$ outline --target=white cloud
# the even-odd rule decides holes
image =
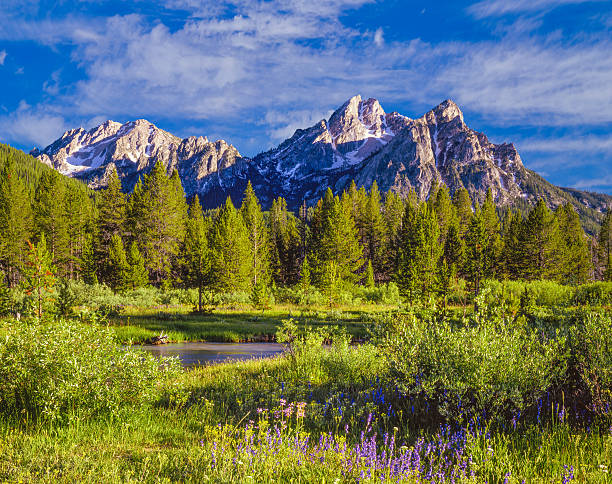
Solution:
[[[596,1],[607,1],[605,0],[485,0],[474,4],[468,8],[468,11],[477,18],[482,18],[496,16],[501,16],[509,14],[518,14],[528,12],[534,12],[551,10],[564,5],[578,4]]]
[[[277,143],[291,137],[297,129],[302,129],[312,126],[322,120],[327,120],[333,112],[333,110],[329,110],[325,112],[304,110],[296,110],[285,112],[270,110],[266,112],[264,120],[265,125],[269,127],[268,133],[272,142]]]
[[[612,188],[612,175],[608,175],[601,177],[602,176],[591,178],[578,180],[573,186],[578,189],[587,190],[608,189]]]
[[[6,50],[2,50],[1,52],[0,50],[0,65],[3,65],[7,56],[7,54]]]
[[[62,116],[41,110],[32,107],[22,100],[19,105],[18,109],[14,112],[4,116],[0,116],[0,139],[12,141],[18,141],[23,144],[30,143],[37,146],[46,146],[50,141],[59,137],[67,128],[66,122]]]
[[[612,152],[612,135],[597,136],[595,135],[579,135],[577,136],[563,136],[551,138],[534,139],[526,139],[516,143],[521,150],[534,152],[557,153],[576,152],[593,154],[602,153],[608,153]]]
[[[384,35],[383,30],[382,28],[378,28],[375,33],[374,36],[374,42],[377,47],[382,47],[384,44]]]

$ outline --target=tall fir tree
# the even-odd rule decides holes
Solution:
[[[487,239],[485,255],[486,261],[486,267],[485,276],[488,278],[496,278],[499,272],[499,265],[502,252],[502,243],[500,231],[500,223],[490,187],[487,191],[485,200],[481,206],[480,213],[485,230]]]
[[[558,221],[554,214],[549,209],[541,198],[531,210],[522,225],[520,245],[521,245],[521,277],[528,280],[541,279],[559,280],[559,267],[561,240]]]
[[[53,254],[55,267],[62,278],[68,272],[66,266],[68,259],[68,245],[69,239],[67,214],[65,209],[66,199],[66,185],[62,182],[61,175],[55,170],[43,172],[36,189],[33,206],[36,235],[39,241],[44,233],[49,252]]]
[[[211,253],[211,265],[212,285],[218,291],[249,291],[251,283],[252,265],[250,243],[247,229],[242,216],[235,208],[229,196],[224,206],[220,212],[212,227],[210,243]]]
[[[362,249],[358,240],[358,232],[351,211],[350,205],[343,202],[328,189],[324,197],[318,204],[313,215],[311,227],[312,231],[311,246],[311,264],[314,282],[320,286],[324,283],[324,279],[337,281],[334,284],[342,282],[355,283],[358,279],[357,271],[363,266]],[[328,267],[332,262],[336,272],[335,276],[331,279]]]
[[[184,279],[190,287],[194,287],[198,289],[198,311],[202,313],[202,297],[204,289],[210,282],[211,276],[211,253],[209,245],[209,234],[210,226],[209,219],[204,218],[198,196],[196,195],[193,199],[189,209],[189,218],[187,225],[184,250],[185,275]]]
[[[458,219],[459,225],[459,235],[463,240],[467,231],[471,223],[473,213],[472,204],[469,193],[465,188],[460,188],[453,194],[453,201]]]
[[[302,252],[302,241],[300,227],[301,221],[288,211],[285,198],[279,197],[273,201],[269,214],[270,238],[270,258],[271,272],[274,282],[278,285],[291,285],[295,284],[299,281],[301,265],[303,257]]]
[[[94,248],[94,238],[92,234],[89,234],[85,239],[81,254],[80,266],[81,270],[81,279],[87,284],[98,284],[97,269],[98,265]]]
[[[27,242],[31,237],[33,219],[31,206],[24,183],[17,174],[13,160],[10,156],[5,163],[0,174],[0,268],[5,272],[8,285],[14,287],[18,282],[26,259],[28,248]]]
[[[249,181],[245,190],[241,209],[241,213],[247,230],[249,241],[251,257],[251,282],[254,287],[260,282],[264,284],[268,284],[270,258],[269,235],[267,226],[265,222],[263,213],[250,181]]]
[[[362,216],[362,224],[365,242],[364,247],[364,257],[372,267],[375,280],[380,280],[384,271],[385,251],[384,243],[386,235],[385,226],[380,203],[381,198],[376,181],[374,181],[364,206],[364,212]]]
[[[439,239],[440,245],[445,246],[449,231],[451,226],[455,225],[457,219],[454,206],[451,199],[448,188],[445,184],[436,189],[436,198],[432,202],[431,206],[435,211],[439,227]]]
[[[597,258],[600,271],[599,270],[600,276],[604,281],[612,281],[612,209],[608,209],[602,221],[601,227],[598,236],[598,243]]]
[[[110,243],[113,236],[118,235],[122,237],[126,235],[132,235],[126,233],[126,228],[127,205],[126,198],[122,191],[122,186],[115,167],[112,167],[108,174],[107,187],[99,193],[99,215],[97,221],[97,239],[96,256],[99,262],[99,269],[102,280],[108,283],[110,279],[112,268],[110,267],[109,254]],[[134,194],[134,199],[139,198],[138,194]],[[141,183],[137,184],[141,190]]]
[[[481,210],[477,209],[472,216],[465,238],[466,253],[464,271],[476,297],[480,292],[482,282],[488,275],[489,268],[488,249],[489,237],[487,231],[487,227],[483,218]]]
[[[123,241],[119,235],[115,234],[111,239],[109,249],[109,264],[110,272],[108,282],[111,288],[116,291],[122,291],[128,288],[129,271],[129,267]]]
[[[438,242],[439,230],[435,212],[427,203],[423,203],[416,207],[411,204],[407,204],[400,236],[400,246],[396,276],[397,283],[404,296],[411,300],[418,298],[425,298],[436,290],[438,283],[437,277],[439,260],[443,253],[443,249]]]
[[[501,259],[502,273],[505,277],[512,280],[516,280],[520,278],[522,273],[522,265],[521,261],[522,253],[522,238],[521,234],[523,221],[522,215],[518,212],[508,209],[505,214],[502,225],[502,255]]]
[[[570,284],[578,284],[586,282],[591,277],[592,269],[588,239],[583,230],[578,216],[572,204],[568,203],[557,208],[555,215],[558,221],[560,234],[561,238],[560,245],[559,275],[562,282]]]
[[[132,238],[137,241],[145,259],[151,280],[157,285],[166,285],[175,283],[180,265],[179,256],[184,238],[187,207],[179,177],[175,171],[169,179],[162,162],[158,161],[152,171],[144,177],[142,184],[138,183],[130,199],[128,214],[128,224]]]
[[[148,270],[147,272],[145,261],[135,241],[131,241],[128,248],[127,255],[127,262],[126,285],[128,288],[133,290],[148,285]]]
[[[385,237],[383,241],[383,268],[380,278],[381,282],[390,280],[396,269],[399,246],[399,234],[401,230],[405,207],[404,201],[394,192],[388,191],[386,194],[383,209],[383,217],[385,225]]]
[[[70,279],[76,278],[82,271],[81,262],[83,250],[86,244],[88,235],[94,231],[95,207],[93,203],[85,191],[76,185],[68,185],[66,189],[65,204],[68,237],[67,242],[67,248],[65,265],[66,270],[65,276]]]

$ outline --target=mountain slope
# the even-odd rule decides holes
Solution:
[[[177,168],[187,193],[194,193],[198,191],[203,180],[212,173],[228,168],[241,158],[240,153],[232,146],[221,140],[212,143],[203,137],[192,137],[181,139],[159,128],[144,119],[122,124],[110,120],[89,131],[80,128],[68,131],[59,139],[42,151],[35,149],[30,153],[41,161],[65,175],[85,180],[91,188],[105,187],[107,171],[112,167],[116,168],[126,188],[131,190],[142,173],[149,172],[158,160],[163,162],[169,173]]]
[[[551,209],[569,201],[577,207],[586,229],[592,232],[606,205],[612,203],[612,197],[556,187],[525,167],[514,144],[492,144],[485,135],[468,127],[458,106],[448,99],[419,118],[412,119],[397,113],[386,113],[378,101],[353,96],[329,117],[306,129],[300,129],[277,147],[250,159],[242,157],[234,147],[221,140],[213,143],[202,137],[180,139],[144,120],[121,124],[109,121],[89,131],[81,129],[68,131],[57,141],[42,151],[34,150],[32,154],[64,174],[82,179],[95,188],[104,186],[106,173],[111,166],[116,167],[127,189],[131,189],[140,175],[150,170],[156,161],[161,160],[169,172],[177,168],[187,195],[198,193],[204,204],[218,206],[228,195],[238,202],[249,179],[264,206],[269,206],[274,198],[284,196],[290,208],[295,209],[302,203],[314,204],[330,186],[336,193],[346,189],[352,180],[368,189],[376,179],[381,191],[393,191],[405,196],[413,188],[421,199],[426,199],[434,183],[445,183],[452,192],[465,187],[474,201],[481,202],[490,188],[498,205],[525,208],[544,197]]]

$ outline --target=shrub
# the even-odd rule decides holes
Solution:
[[[574,304],[579,305],[612,305],[612,282],[594,282],[596,283],[587,284],[577,287],[574,296]]]
[[[548,307],[557,306],[567,306],[572,304],[574,293],[574,287],[560,284],[553,281],[546,280],[528,281],[505,281],[489,280],[483,285],[491,291],[488,300],[491,303],[505,303],[513,307],[518,308],[521,304],[521,298],[528,297],[535,305]]]
[[[573,361],[575,365],[575,374],[579,377],[578,387],[588,392],[588,398],[592,406],[591,410],[597,413],[610,413],[612,403],[612,319],[609,314],[601,313],[590,313],[584,315],[571,330],[571,341]]]
[[[479,415],[501,420],[512,412],[521,411],[533,404],[553,385],[565,376],[567,361],[564,338],[545,339],[522,320],[514,320],[502,315],[494,316],[484,304],[482,309],[460,327],[455,327],[444,318],[420,318],[412,314],[393,317],[377,329],[377,337],[389,356],[392,370],[402,391],[426,406],[430,406],[444,419],[459,420]]]
[[[9,325],[0,344],[0,379],[3,383],[0,387],[0,412],[8,416],[18,416],[30,419],[63,420],[73,413],[88,416],[103,414],[115,414],[124,407],[151,404],[159,398],[162,387],[168,378],[176,377],[182,371],[178,360],[166,359],[161,362],[150,354],[118,346],[113,330],[96,325],[87,325],[68,320],[60,320],[51,324],[29,325],[15,322]]]

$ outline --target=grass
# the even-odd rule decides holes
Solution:
[[[217,309],[208,314],[193,314],[189,305],[176,305],[153,308],[127,306],[120,316],[114,316],[110,319],[119,339],[124,342],[143,343],[162,332],[167,333],[171,342],[197,341],[220,342],[251,342],[274,341],[275,335],[283,320],[293,318],[301,323],[316,327],[335,325],[342,326],[355,338],[362,339],[368,335],[368,325],[375,316],[392,310],[388,306],[368,305],[357,307],[342,307],[331,309],[322,307],[306,308],[290,305],[277,305],[272,310],[260,311],[254,310],[248,307],[226,308]]]
[[[93,414],[67,410],[63,419],[34,421],[26,412],[8,412],[0,399],[0,481],[5,482],[321,482],[536,483],[612,483],[612,424],[611,413],[589,414],[581,420],[560,417],[559,407],[544,398],[549,388],[578,388],[579,378],[570,371],[551,382],[537,378],[538,361],[547,361],[526,347],[557,353],[564,362],[570,347],[557,348],[543,343],[567,332],[563,324],[577,324],[571,334],[580,344],[570,348],[584,350],[583,369],[596,385],[600,400],[609,402],[609,355],[603,348],[610,339],[610,314],[576,320],[581,313],[537,311],[525,318],[509,313],[499,316],[497,306],[485,307],[458,325],[463,308],[456,308],[446,324],[442,312],[384,317],[391,308],[383,306],[325,308],[278,305],[264,313],[242,306],[221,308],[207,315],[190,315],[188,306],[171,305],[148,308],[130,305],[112,321],[120,340],[141,340],[164,331],[175,341],[221,338],[247,340],[278,332],[278,340],[290,342],[291,351],[276,358],[211,365],[173,374],[167,381],[157,378],[157,399],[118,407],[116,411]],[[507,411],[523,410],[514,425],[505,409],[493,420],[489,397],[512,401],[502,391],[509,385],[522,394],[522,382],[529,380],[534,399]],[[22,345],[31,352],[28,382],[39,381],[41,344],[27,344]],[[463,408],[468,406],[470,394],[483,402],[482,410],[457,416],[450,406],[455,391]],[[376,334],[370,342],[352,346],[349,339],[369,333],[372,320],[393,330]],[[83,363],[63,372],[65,396],[70,400],[73,381],[87,365]],[[52,331],[59,335],[50,348],[56,344],[68,362],[78,345],[68,341],[61,331]],[[331,348],[321,345],[330,335],[323,327],[341,325],[348,334],[335,334]],[[112,356],[104,365],[122,391],[121,375]],[[52,398],[58,387],[52,377],[38,394]],[[4,366],[20,370],[11,352],[0,353]],[[521,327],[527,337],[535,327],[537,340],[517,338]],[[54,352],[45,349],[49,368],[54,368]],[[107,341],[104,332],[87,351]],[[576,378],[568,387],[562,378]],[[62,320],[48,323],[61,329]],[[419,363],[412,372],[411,358]]]
[[[208,367],[185,373],[185,382],[194,393],[189,405],[179,408],[162,407],[133,409],[112,417],[81,421],[76,417],[64,426],[52,426],[44,423],[25,425],[6,420],[0,422],[0,480],[7,482],[301,482],[369,482],[394,481],[383,464],[378,469],[364,458],[358,467],[346,473],[347,457],[360,441],[359,433],[363,425],[348,434],[330,427],[328,423],[311,422],[318,430],[307,430],[306,422],[313,411],[308,407],[304,420],[281,417],[277,440],[266,442],[266,419],[249,410],[255,394],[264,395],[269,389],[280,388],[279,378],[286,379],[286,395],[307,391],[309,385],[301,378],[319,375],[317,396],[336,392],[338,387],[331,374],[315,370],[312,376],[296,373],[289,357],[269,360],[242,362]],[[464,451],[470,463],[465,477],[455,482],[562,483],[573,471],[574,483],[610,483],[608,470],[612,468],[612,434],[607,428],[573,429],[568,425],[556,423],[539,426],[530,426],[511,433],[484,431],[466,440]],[[398,430],[396,452],[401,455],[400,442],[412,447],[422,445],[422,460],[433,467],[440,465],[437,455],[429,458],[425,447],[435,445],[439,436],[435,433],[413,433]],[[295,439],[311,435],[310,453],[316,453],[316,459],[309,461],[307,455],[296,451]],[[322,431],[330,431],[339,447],[315,449]],[[376,438],[379,463],[384,449],[384,428],[380,427]],[[408,474],[404,482],[417,482],[417,476]],[[268,419],[273,424],[274,418],[270,412]],[[439,478],[434,482],[450,482]]]

